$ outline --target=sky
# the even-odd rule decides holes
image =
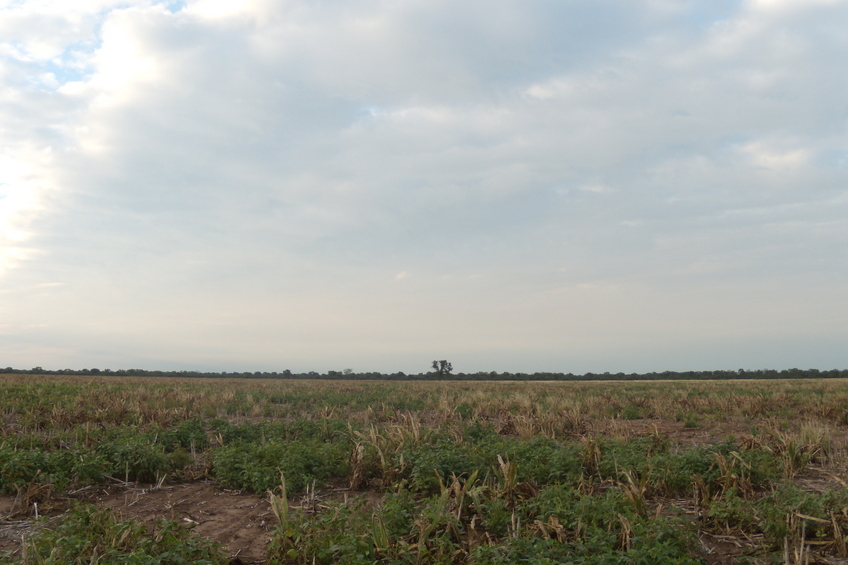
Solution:
[[[0,0],[0,366],[227,371],[428,371],[432,359],[448,359],[457,372],[643,372],[673,370],[848,368],[848,1],[828,0],[171,0]]]

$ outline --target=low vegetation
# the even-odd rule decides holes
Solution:
[[[82,505],[65,515],[62,522],[55,530],[47,529],[24,543],[19,562],[9,556],[0,557],[0,564],[31,563],[42,565],[96,564],[103,565],[180,565],[184,564],[205,565],[223,565],[230,562],[216,544],[192,536],[185,526],[173,521],[159,523],[152,529],[134,521],[118,521],[109,511]]]
[[[67,512],[69,494],[87,486],[138,482],[158,485],[203,480],[268,497],[274,516],[266,558],[269,564],[355,563],[588,564],[802,563],[847,558],[848,492],[845,482],[845,429],[848,424],[848,382],[841,379],[713,382],[331,382],[292,380],[210,380],[6,375],[0,381],[0,490],[14,500],[8,519],[40,516],[37,531],[1,559],[2,563],[227,563],[222,550],[174,522],[146,525],[118,519],[107,510],[80,505]]]

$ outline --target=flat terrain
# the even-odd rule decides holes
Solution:
[[[9,563],[34,562],[38,536],[61,531],[70,510],[86,503],[109,511],[119,523],[143,524],[152,534],[161,519],[185,526],[185,536],[219,542],[221,563],[335,563],[358,562],[505,563],[526,557],[553,564],[568,554],[578,563],[657,563],[848,563],[844,533],[848,531],[848,426],[848,382],[841,380],[669,382],[389,382],[41,377],[9,375],[0,381],[2,404],[0,459],[0,549]],[[287,484],[284,515],[280,517],[281,471]],[[90,550],[105,560],[106,548],[92,546]]]

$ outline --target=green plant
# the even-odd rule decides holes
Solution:
[[[341,478],[347,475],[349,463],[349,448],[345,445],[318,442],[314,440],[299,440],[287,442],[272,441],[262,444],[240,442],[224,446],[215,451],[213,459],[215,477],[225,486],[258,493],[273,489],[278,483],[280,472],[285,473],[290,492],[300,492],[313,480],[323,481],[335,478]]]
[[[113,439],[100,442],[95,449],[96,455],[109,463],[109,476],[127,481],[155,482],[182,467],[187,461],[182,454],[166,454],[165,446],[155,441],[155,437],[140,435],[128,431]]]
[[[632,405],[626,405],[620,414],[621,418],[625,420],[637,420],[643,418],[643,411],[640,407]]]
[[[22,565],[63,565],[96,563],[100,565],[185,565],[190,563],[198,565],[223,565],[229,561],[215,543],[192,536],[190,530],[177,522],[159,521],[153,529],[133,521],[117,521],[109,510],[82,505],[69,512],[55,530],[45,529],[26,540]],[[8,558],[0,558],[0,563],[11,564],[15,562]]]

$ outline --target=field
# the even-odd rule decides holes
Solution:
[[[187,379],[3,375],[0,379],[0,564],[181,563],[355,564],[378,563],[543,564],[848,563],[848,455],[848,382],[842,379],[672,382],[417,382]]]

